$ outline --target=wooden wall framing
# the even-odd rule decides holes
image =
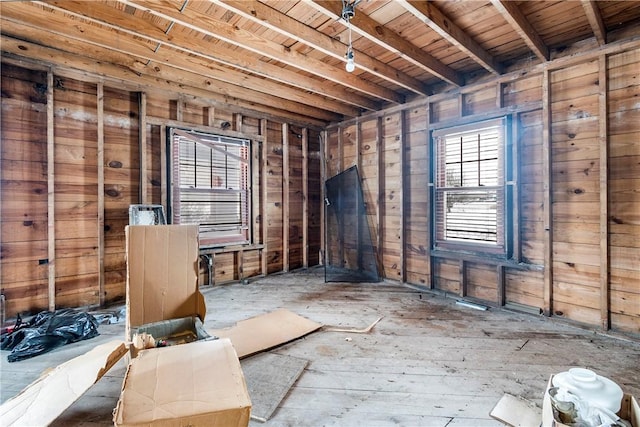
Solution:
[[[328,177],[357,164],[361,171],[367,214],[375,218],[372,234],[376,239],[384,277],[497,306],[504,306],[566,319],[602,328],[634,333],[640,333],[640,230],[638,226],[640,175],[640,107],[637,102],[640,84],[631,70],[640,67],[640,41],[603,46],[599,51],[582,53],[548,62],[525,73],[510,73],[464,87],[456,93],[435,95],[337,124],[327,128],[327,166]],[[518,221],[513,260],[497,260],[465,254],[443,256],[430,250],[431,212],[429,193],[430,130],[470,123],[504,115],[512,117],[515,160],[514,191],[518,202],[515,206]],[[355,139],[357,157],[352,153],[350,136],[357,130],[359,137]]]
[[[190,97],[167,98],[157,92],[132,91],[109,86],[99,77],[50,67],[34,61],[2,58],[1,188],[1,290],[6,298],[7,316],[32,314],[41,310],[68,307],[94,307],[124,300],[126,274],[124,229],[128,222],[128,206],[137,203],[168,204],[167,189],[170,179],[166,132],[168,127],[177,127],[251,139],[252,143],[252,223],[253,245],[210,249],[212,278],[207,277],[208,266],[202,265],[200,283],[220,284],[280,271],[317,265],[320,261],[320,210],[321,176],[320,129],[279,122],[271,117],[253,117],[245,111],[230,111],[210,106],[207,100]]]

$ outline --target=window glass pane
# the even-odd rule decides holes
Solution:
[[[195,133],[189,134],[183,131],[174,131],[172,135],[174,162],[172,217],[174,223],[189,224],[199,224],[201,244],[221,244],[248,241],[249,219],[249,153],[247,140]]]
[[[452,244],[472,244],[497,248],[504,248],[504,174],[503,169],[504,120],[493,121],[441,130],[434,132],[436,146],[435,167],[435,241],[436,246]]]

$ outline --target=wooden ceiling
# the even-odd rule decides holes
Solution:
[[[640,28],[640,1],[480,1],[359,0],[351,24],[356,70],[350,74],[345,68],[348,34],[342,1],[304,0],[152,0],[64,1],[3,1],[0,6],[3,57],[16,61],[24,57],[55,66],[55,70],[72,70],[139,90],[159,90],[244,111],[258,112],[316,126],[338,121],[444,90],[455,89],[478,79],[550,60],[556,52],[577,41],[586,40],[595,46],[606,44],[619,29]]]

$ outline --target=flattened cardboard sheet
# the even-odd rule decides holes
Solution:
[[[199,252],[198,225],[131,225],[126,227],[127,273],[126,302],[127,306],[126,339],[130,341],[132,329],[142,325],[171,319],[197,316],[204,321],[206,310],[203,296],[198,289],[198,274]]]
[[[490,416],[499,421],[509,426],[516,427],[527,427],[532,426],[536,427],[540,425],[542,417],[540,409],[536,407],[533,403],[521,398],[509,394],[505,394],[491,411]]]
[[[0,406],[0,426],[43,426],[51,423],[81,396],[127,353],[127,349],[123,341],[111,341],[97,346],[88,352],[68,361],[45,373],[17,395]]]
[[[115,426],[173,426],[202,425],[224,427],[247,426],[250,418],[251,403],[239,361],[229,339],[198,341],[188,344],[144,350],[130,364],[125,377],[121,394],[113,419]]]
[[[264,423],[270,418],[302,373],[308,364],[308,360],[289,356],[270,353],[261,353],[242,360],[241,364],[252,402],[251,418]]]
[[[209,330],[209,334],[222,338],[229,338],[233,344],[239,359],[280,345],[301,337],[321,328],[322,324],[314,322],[285,309],[278,310],[244,320],[229,328],[213,330]]]

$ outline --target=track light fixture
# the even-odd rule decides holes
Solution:
[[[353,72],[355,69],[354,53],[352,45],[351,20],[355,14],[355,7],[360,0],[342,0],[342,5],[343,5],[341,17],[346,21],[348,30],[348,46],[347,51],[345,56],[347,60],[345,68],[347,72]]]

